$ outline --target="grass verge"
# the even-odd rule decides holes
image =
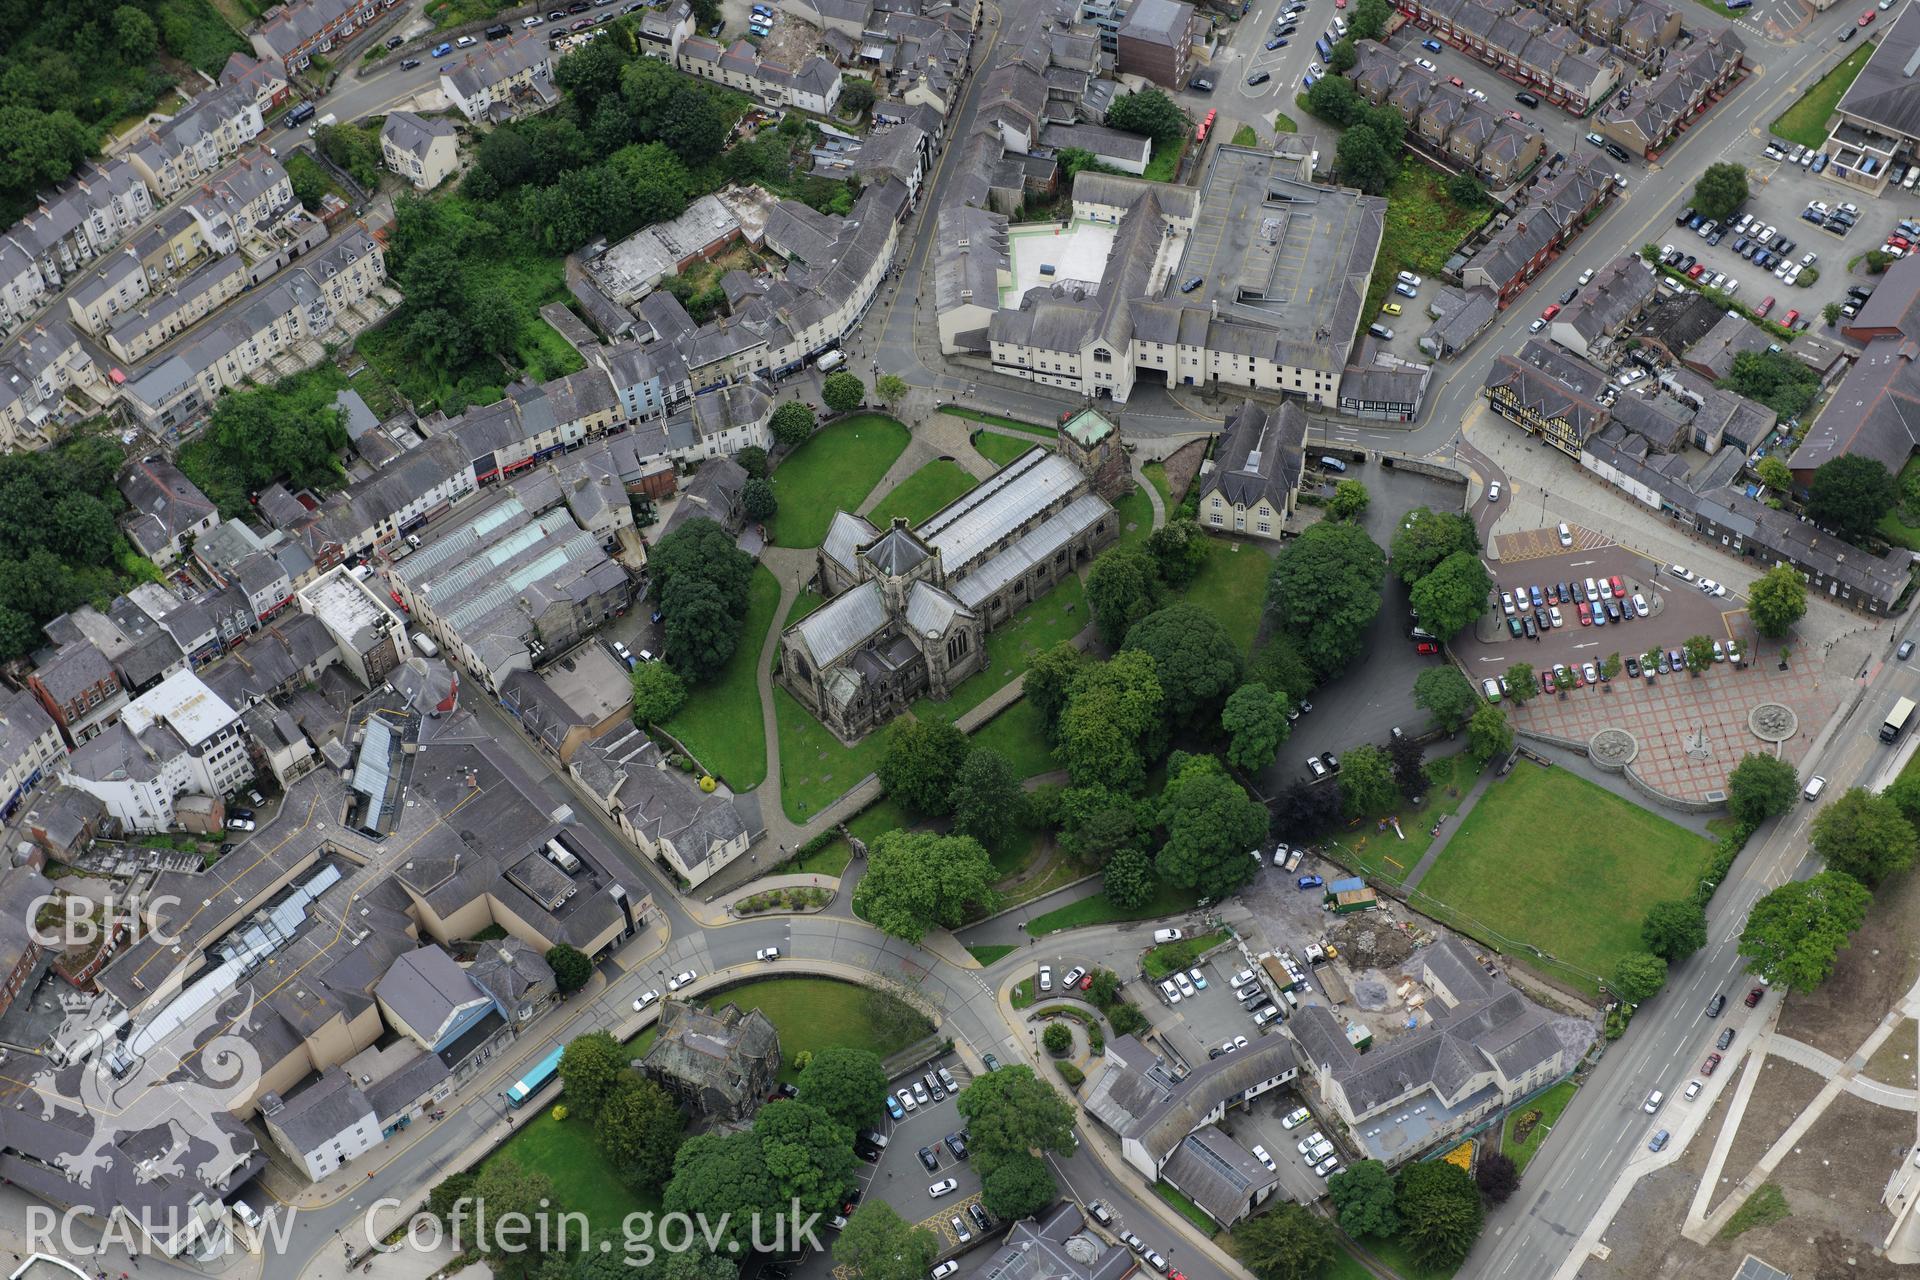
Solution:
[[[875,770],[884,748],[885,730],[870,733],[853,747],[847,747],[806,710],[784,687],[775,686],[774,696],[781,768],[781,804],[788,818],[804,823]]]
[[[1731,1217],[1717,1235],[1718,1240],[1730,1241],[1749,1230],[1779,1222],[1790,1216],[1791,1210],[1783,1191],[1778,1185],[1768,1182],[1757,1188]]]
[[[1147,492],[1136,485],[1114,505],[1120,518],[1120,531],[1118,542],[1120,546],[1136,546],[1144,544],[1153,531],[1153,507]]]
[[[1192,139],[1190,134],[1183,132],[1176,145],[1168,146],[1156,141],[1152,145],[1151,156],[1142,176],[1149,181],[1172,182],[1177,174],[1181,158]]]
[[[1204,1234],[1210,1237],[1219,1229],[1216,1223],[1190,1199],[1164,1180],[1154,1183],[1154,1191],[1163,1201],[1172,1207]]]
[[[1006,759],[1018,777],[1025,779],[1049,772],[1058,766],[1046,741],[1038,710],[1022,697],[974,731],[970,740],[973,746],[992,749]]]
[[[1503,1125],[1501,1150],[1514,1162],[1517,1171],[1522,1173],[1541,1147],[1576,1092],[1576,1087],[1572,1081],[1565,1081],[1553,1087],[1508,1114]],[[1517,1138],[1516,1133],[1524,1116],[1534,1112],[1540,1113],[1538,1119],[1532,1123],[1524,1140]]]
[[[1193,966],[1196,957],[1227,939],[1227,931],[1222,930],[1152,947],[1143,957],[1143,967],[1148,976],[1155,979],[1167,977],[1176,970],[1184,970]]]
[[[783,1064],[778,1078],[785,1083],[797,1080],[800,1072],[792,1065],[799,1053],[842,1047],[863,1048],[884,1058],[915,1042],[933,1030],[929,1021],[887,993],[829,978],[781,977],[748,982],[711,995],[706,1002],[712,1009],[728,1005],[761,1010],[778,1030]]]
[[[1789,142],[1817,148],[1827,141],[1826,125],[1841,99],[1860,73],[1876,47],[1872,42],[1864,41],[1771,123],[1770,130],[1772,134]]]
[[[881,834],[897,829],[908,829],[917,824],[915,818],[891,797],[884,797],[845,824],[852,836],[870,846]],[[852,854],[851,845],[845,837],[838,837],[810,856],[794,860],[791,870],[796,873],[831,875],[837,877],[843,874]]]
[[[1138,910],[1128,911],[1116,906],[1101,892],[1033,918],[1028,924],[1029,936],[1039,936],[1061,930],[1089,925],[1158,918],[1191,909],[1198,902],[1198,895],[1191,890],[1159,882],[1152,898]]]
[[[845,418],[826,426],[782,462],[771,476],[780,508],[769,522],[769,541],[787,548],[813,548],[821,544],[835,511],[857,509],[907,446],[910,437],[906,426],[884,414],[866,413]]]
[[[1640,916],[1655,901],[1686,898],[1713,852],[1710,841],[1567,771],[1527,766],[1489,787],[1420,886],[1418,907],[1425,911],[1428,899],[1463,916],[1466,930],[1515,953],[1518,959],[1571,965],[1591,990],[1593,975],[1608,975],[1621,956],[1642,950]],[[1540,841],[1541,831],[1555,832],[1552,841]]]
[[[988,944],[968,948],[969,952],[977,962],[984,966],[991,965],[1019,948],[1011,944]]]
[[[1274,116],[1274,127],[1277,133],[1299,133],[1299,127],[1294,118],[1283,111],[1275,111]]]
[[[981,430],[974,433],[971,441],[976,451],[997,467],[1007,465],[1033,447],[1033,441],[1001,433]]]
[[[766,777],[765,729],[758,699],[757,679],[759,655],[779,601],[779,583],[765,566],[756,566],[750,581],[748,613],[735,652],[717,678],[693,689],[683,709],[664,726],[709,770],[738,792],[758,786]]]
[[[1001,415],[997,415],[946,404],[940,412],[974,422],[998,426],[1026,434],[1049,438],[1057,438],[1058,432],[1054,426],[1033,423]]]

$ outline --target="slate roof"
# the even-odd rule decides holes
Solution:
[[[1024,1219],[1014,1224],[1005,1237],[990,1250],[978,1251],[963,1280],[1124,1280],[1136,1267],[1133,1255],[1125,1248],[1110,1242],[1089,1227],[1078,1205],[1069,1200],[1058,1205],[1043,1219]]]
[[[1181,1078],[1166,1061],[1130,1034],[1108,1043],[1108,1066],[1089,1091],[1085,1103],[1088,1112],[1123,1140],[1139,1140],[1156,1164],[1163,1162],[1180,1142],[1204,1124],[1212,1110],[1243,1096],[1248,1089],[1298,1068],[1294,1045],[1280,1036],[1261,1037],[1248,1049],[1196,1064]]]
[[[667,766],[664,755],[653,741],[631,723],[620,723],[579,749],[571,766],[585,785],[623,811],[629,823],[650,843],[669,840],[689,863],[705,860],[714,849],[749,835],[737,809],[723,796],[700,791],[689,776]]]
[[[1304,470],[1307,415],[1297,402],[1289,400],[1278,406],[1269,406],[1247,399],[1228,421],[1214,459],[1214,467],[1202,484],[1201,499],[1218,490],[1230,504],[1252,507],[1264,497],[1276,512],[1285,512],[1290,495],[1299,486]]]
[[[858,574],[857,551],[875,539],[877,532],[869,522],[855,514],[841,510],[835,513],[821,548],[823,553],[851,574]]]
[[[329,1067],[313,1083],[284,1101],[281,1109],[268,1117],[302,1153],[310,1152],[359,1122],[371,1122],[376,1119],[366,1097],[340,1067]]]
[[[423,1036],[435,1036],[444,1029],[456,1010],[481,995],[463,968],[438,946],[425,946],[399,957],[375,986],[375,993],[407,1027]]]
[[[1279,1183],[1278,1173],[1267,1170],[1248,1150],[1211,1123],[1184,1137],[1169,1156],[1161,1174],[1218,1223],[1231,1224],[1247,1213],[1256,1196]]]
[[[1920,75],[1916,75],[1916,62],[1920,62],[1920,19],[1915,18],[1912,6],[1902,7],[1893,23],[1883,34],[1869,59],[1837,106],[1840,113],[1867,121],[1887,132],[1912,137],[1920,136]]]
[[[386,116],[382,129],[383,138],[390,141],[399,149],[424,159],[436,138],[457,138],[457,128],[451,121],[441,117],[422,116],[412,112],[396,110]]]
[[[826,667],[837,661],[889,624],[890,618],[882,591],[877,583],[870,580],[859,584],[824,604],[796,625],[817,667]]]
[[[130,506],[158,521],[172,540],[190,530],[194,524],[215,514],[214,504],[165,456],[154,454],[129,463],[120,476],[119,485]]]

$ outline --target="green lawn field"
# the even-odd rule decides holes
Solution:
[[[756,679],[760,654],[779,599],[779,583],[765,567],[756,565],[751,579],[748,613],[734,654],[716,680],[692,687],[683,709],[665,725],[666,730],[685,745],[702,764],[738,792],[758,786],[766,777],[766,747]]]
[[[844,418],[823,428],[778,466],[772,477],[779,509],[768,523],[769,540],[781,547],[808,548],[819,546],[836,511],[857,509],[909,443],[908,428],[889,416],[869,413]]]
[[[929,462],[910,475],[887,494],[867,517],[875,528],[885,530],[896,516],[905,517],[910,525],[917,525],[974,487],[976,481],[966,470],[953,461],[941,458]]]
[[[1526,959],[1530,945],[1591,975],[1607,975],[1621,956],[1644,949],[1639,935],[1642,912],[1654,902],[1687,897],[1712,853],[1710,841],[1565,770],[1522,764],[1507,778],[1493,784],[1468,815],[1420,886],[1418,908],[1428,910],[1428,898],[1465,918],[1451,922]]]

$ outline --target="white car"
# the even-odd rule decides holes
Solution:
[[[1551,624],[1553,628],[1562,628],[1564,624],[1562,612],[1558,606],[1550,606],[1548,612]]]
[[[1530,322],[1528,329],[1529,333],[1538,333],[1544,329],[1547,322],[1543,319],[1537,317]]]
[[[1157,929],[1153,935],[1153,942],[1160,943],[1179,941],[1185,937],[1181,928],[1173,927]]]
[[[469,48],[479,43],[475,38],[469,35],[463,35],[456,40],[456,47],[461,48]]]
[[[1318,79],[1323,73],[1322,65],[1317,62],[1312,62],[1308,69],[1308,74]]]
[[[1584,286],[1590,282],[1595,274],[1595,269],[1589,268],[1582,272],[1578,280],[1579,285]]]
[[[1298,1153],[1304,1156],[1311,1150],[1326,1141],[1323,1134],[1316,1130],[1297,1142],[1296,1146]]]
[[[1310,1111],[1303,1106],[1290,1113],[1282,1119],[1283,1129],[1291,1130],[1306,1122],[1310,1119]]]
[[[522,23],[523,27],[530,29],[543,24],[544,18],[537,14],[524,18]]]
[[[1277,1172],[1277,1165],[1271,1156],[1263,1146],[1255,1144],[1251,1149],[1253,1155],[1271,1172]]]
[[[1741,661],[1741,651],[1737,641],[1729,640],[1727,643],[1727,655],[1730,662],[1737,663]]]
[[[1644,368],[1636,366],[1620,375],[1618,382],[1621,387],[1629,387],[1646,378],[1648,374]]]
[[[1403,270],[1397,273],[1397,279],[1400,283],[1404,283],[1417,288],[1423,283],[1423,278],[1418,274]]]
[[[656,990],[647,990],[632,1002],[632,1010],[638,1013],[659,1000],[661,994]]]
[[[675,975],[668,983],[668,989],[670,993],[676,992],[693,982],[696,977],[696,971],[688,970]]]
[[[1694,580],[1694,574],[1684,566],[1677,564],[1668,566],[1668,572],[1673,576],[1683,581],[1690,581]]]
[[[781,953],[778,947],[768,947],[756,950],[755,959],[761,961],[773,961],[778,959]]]
[[[1487,495],[1488,502],[1494,502],[1499,500],[1501,496],[1501,486],[1500,482],[1496,481],[1490,484]]]
[[[226,827],[230,830],[244,832],[250,832],[256,830],[256,825],[253,820],[235,817],[226,820]]]
[[[930,1280],[943,1280],[947,1277],[953,1275],[959,1268],[959,1263],[957,1259],[949,1259],[932,1269],[930,1273]]]
[[[1232,976],[1229,985],[1237,989],[1255,981],[1255,975],[1251,969],[1244,969]]]
[[[1415,65],[1431,73],[1437,73],[1437,65],[1428,59],[1423,57],[1415,59]]]
[[[1698,1096],[1703,1089],[1703,1081],[1696,1079],[1689,1082],[1684,1091],[1685,1098],[1692,1099]]]
[[[1703,578],[1697,583],[1703,594],[1716,597],[1727,595],[1727,587],[1711,579]]]
[[[1182,999],[1182,995],[1174,983],[1170,980],[1163,980],[1159,985],[1160,991],[1169,1004],[1177,1004]]]
[[[1315,1172],[1324,1178],[1329,1178],[1340,1170],[1337,1155],[1330,1154],[1315,1167]]]
[[[1649,607],[1643,595],[1636,593],[1630,598],[1636,615],[1643,618],[1649,615]]]
[[[1053,990],[1052,972],[1050,966],[1042,965],[1038,971],[1037,985],[1040,992],[1047,993]]]
[[[916,1102],[912,1093],[909,1089],[902,1088],[896,1092],[895,1096],[904,1110],[911,1112],[917,1110],[918,1103]]]
[[[1173,981],[1180,991],[1182,997],[1191,998],[1196,994],[1196,989],[1185,973],[1176,973],[1173,977]]]
[[[934,1198],[939,1198],[952,1192],[957,1188],[957,1181],[952,1178],[947,1178],[930,1185],[928,1189],[929,1195]]]

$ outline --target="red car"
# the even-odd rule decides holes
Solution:
[[[1717,1052],[1709,1054],[1702,1066],[1701,1071],[1702,1075],[1712,1075],[1722,1060],[1722,1055]]]
[[[1622,579],[1617,575],[1612,575],[1609,580],[1614,596],[1618,598],[1625,596]]]
[[[1438,644],[1430,641],[1420,641],[1416,647],[1417,653],[1421,655],[1437,655],[1440,651]]]
[[[1555,692],[1555,683],[1551,672],[1542,672],[1540,676],[1543,692],[1547,694],[1551,694]]]
[[[1905,237],[1895,234],[1888,237],[1885,243],[1889,246],[1902,249],[1908,249],[1912,248],[1912,242]]]
[[[1449,77],[1449,83],[1455,87],[1464,87],[1463,81],[1458,76]]]
[[[1588,602],[1580,601],[1577,606],[1580,625],[1585,626],[1591,625],[1591,610]]]
[[[1790,309],[1783,318],[1782,325],[1791,328],[1799,318],[1800,314],[1797,309]]]
[[[1694,266],[1688,269],[1687,274],[1688,278],[1696,281],[1707,271],[1707,265],[1703,263],[1696,263]]]
[[[1542,312],[1541,316],[1542,320],[1550,321],[1559,313],[1561,309],[1559,304],[1551,304]]]
[[[1875,21],[1877,10],[1870,8],[1858,19],[1856,25],[1863,28]]]
[[[1775,298],[1769,294],[1762,302],[1755,312],[1757,316],[1764,319],[1768,316],[1775,304]]]
[[[1756,986],[1750,990],[1744,1001],[1745,1007],[1752,1008],[1756,1006],[1764,996],[1765,987]]]
[[[1094,979],[1094,975],[1090,972],[1082,978],[1079,984],[1080,989],[1085,990],[1090,989]]]

